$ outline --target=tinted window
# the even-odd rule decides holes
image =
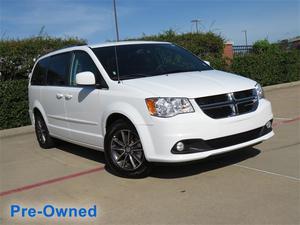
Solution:
[[[92,49],[104,67],[111,79],[116,80],[117,78],[117,72],[119,71],[120,79],[129,79],[141,77],[145,77],[183,72],[210,70],[213,69],[190,52],[178,46],[171,44],[134,44],[130,45],[126,45],[103,47]],[[116,61],[118,61],[118,68],[116,65]],[[117,54],[117,60],[115,59]]]
[[[31,80],[31,85],[45,85],[47,70],[49,59],[50,58],[45,58],[41,60],[36,64],[36,65],[33,72]]]
[[[47,80],[47,84],[49,85],[62,86],[68,85],[69,69],[70,62],[71,58],[71,53],[64,53],[62,54],[55,55],[51,57],[50,56],[49,71],[48,69]]]
[[[73,62],[71,70],[70,83],[72,86],[76,86],[76,82],[75,78],[77,73],[83,72],[87,72],[87,71],[91,72],[95,75],[96,83],[96,84],[100,84],[102,87],[106,87],[106,84],[99,71],[97,67],[90,56],[86,52],[82,51],[75,51],[74,59]]]

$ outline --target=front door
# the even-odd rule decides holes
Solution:
[[[66,115],[68,119],[70,131],[70,139],[84,143],[92,146],[103,147],[103,136],[101,127],[101,115],[103,107],[102,104],[102,99],[101,93],[102,93],[108,90],[100,88],[104,81],[97,67],[90,56],[84,51],[76,51],[73,53],[73,57],[70,75],[70,85],[67,89],[65,93],[66,111]],[[75,80],[76,74],[81,72],[85,72],[87,71],[92,72],[95,76],[97,85],[93,86],[77,86]]]

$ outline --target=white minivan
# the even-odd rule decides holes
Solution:
[[[29,87],[29,111],[31,120],[35,127],[37,139],[42,148],[52,148],[57,138],[93,149],[104,151],[108,167],[119,176],[140,177],[148,174],[151,162],[169,162],[174,163],[191,161],[257,144],[273,136],[272,125],[273,116],[270,102],[264,98],[263,90],[258,83],[247,78],[213,69],[208,62],[203,61],[188,51],[172,43],[160,42],[118,42],[98,45],[70,47],[50,53],[38,59],[30,76]]]

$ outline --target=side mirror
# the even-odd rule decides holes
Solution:
[[[76,74],[76,84],[79,85],[95,85],[96,81],[95,83],[95,76],[92,72],[88,71],[85,71],[87,72],[81,72]]]
[[[204,59],[204,62],[210,66],[210,62],[209,61],[205,61]]]

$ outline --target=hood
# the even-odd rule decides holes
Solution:
[[[256,82],[247,78],[217,70],[208,70],[206,71],[197,71],[193,72],[177,73],[166,75],[162,75],[150,77],[127,80],[123,80],[123,84],[148,92],[151,96],[148,97],[183,97],[194,98],[227,93],[250,89],[255,87]]]

